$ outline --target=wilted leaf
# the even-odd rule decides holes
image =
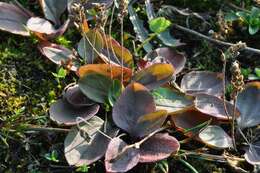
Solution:
[[[233,114],[233,110],[234,106],[230,103],[226,101],[225,102],[228,115],[227,116],[225,109],[223,99],[219,98],[215,96],[204,94],[200,94],[196,95],[195,101],[194,101],[196,109],[197,109],[203,113],[210,115],[217,118],[218,119],[227,120],[229,115],[232,116]],[[239,114],[239,112],[236,108],[235,115],[236,116],[240,115]]]
[[[91,106],[87,106],[79,108],[76,108],[69,104],[66,100],[61,99],[59,100],[58,100],[54,103],[51,106],[49,111],[51,120],[55,121],[56,123],[60,125],[64,125],[71,126],[77,124],[76,118],[78,117],[82,117],[83,119],[87,120],[93,117],[99,110],[99,105],[96,104]]]
[[[221,128],[222,127],[216,126],[211,125],[207,127],[200,132],[199,135],[200,140],[210,147],[222,149],[228,148],[232,148],[233,146],[231,137]]]
[[[159,128],[162,124],[166,117],[164,111],[159,112],[159,116],[155,111],[156,110],[154,101],[152,96],[146,88],[142,85],[137,83],[133,83],[128,86],[123,92],[117,101],[113,108],[113,119],[116,125],[126,131],[132,136],[137,137],[142,137],[146,135]],[[158,117],[149,121],[142,121],[143,116],[147,117]]]
[[[86,33],[86,37],[83,37],[80,41],[78,45],[78,52],[81,57],[89,64],[93,64],[93,63],[99,55],[100,54],[102,49],[104,46],[103,38],[102,37],[101,33],[97,30],[90,30]]]
[[[56,24],[54,25],[60,25],[60,19],[62,14],[63,14],[67,7],[67,0],[39,0],[46,19],[50,20]]]
[[[136,73],[133,78],[134,81],[142,84],[148,88],[149,89],[154,89],[164,84],[169,81],[173,78],[174,69],[172,65],[168,64],[158,63],[159,64],[154,64]]]
[[[260,141],[256,141],[249,145],[249,147],[246,152],[244,156],[247,162],[253,165],[260,165]]]
[[[159,48],[147,54],[144,59],[151,61],[152,64],[157,63],[170,63],[173,65],[175,72],[174,70],[174,74],[177,74],[182,71],[185,66],[186,61],[186,57],[183,54],[179,53],[173,49],[169,48]]]
[[[65,152],[65,156],[67,161],[69,165],[81,166],[86,165],[90,165],[104,156],[107,149],[107,147],[110,141],[111,140],[98,132],[96,132],[96,134],[90,142],[88,142],[84,136],[84,132],[80,131],[75,127],[71,129],[64,142]],[[105,132],[108,136],[113,137],[111,138],[115,137],[118,132],[119,131],[115,128],[111,127],[111,125],[107,124],[105,129],[100,129]],[[88,125],[82,125],[83,123],[81,125],[81,129],[84,129],[84,126],[90,126]]]
[[[55,44],[47,42],[43,42],[39,44],[39,48],[42,54],[48,58],[50,60],[56,64],[60,65],[69,66],[72,71],[76,71],[78,68],[80,64],[80,63],[75,56],[74,56],[72,51],[60,45]]]
[[[132,67],[134,62],[133,61],[133,57],[130,51],[124,47],[119,44],[116,40],[109,36],[104,36],[105,42],[105,48],[103,49],[109,49],[110,51],[110,55],[115,56],[116,56],[114,62],[120,65],[121,65],[123,61],[123,64],[124,66],[128,67]],[[113,59],[112,57],[111,60]]]
[[[170,21],[163,17],[157,17],[159,18],[155,18],[149,21],[149,25],[150,29],[151,30],[156,33],[160,33],[164,31],[170,26],[171,26],[171,21]]]
[[[242,93],[239,93],[237,100],[237,107],[241,113],[240,117],[237,119],[238,123],[238,125],[242,128],[252,127],[257,125],[260,124],[260,82],[251,82],[253,83],[248,83],[245,89]]]
[[[79,85],[80,90],[90,99],[99,103],[103,103],[107,100],[109,89],[112,84],[112,80],[109,78],[103,75],[96,73],[92,73],[87,75],[86,75],[81,78],[80,79],[78,83]]]
[[[194,109],[189,109],[191,110],[186,110],[177,114],[176,114],[172,116],[171,117],[172,122],[175,127],[176,127],[180,130],[186,133],[187,131],[191,132],[186,135],[192,135],[192,134],[197,132],[197,130],[189,130],[195,128],[206,122],[208,122],[212,119],[209,115],[205,114],[202,113]]]
[[[180,146],[180,145],[177,139],[171,136],[166,133],[162,134],[163,133],[159,133],[157,134],[156,134],[149,139],[140,146],[140,162],[156,162],[160,160],[164,159],[168,157],[172,154],[177,152],[179,150]]]
[[[140,158],[139,149],[134,148],[130,148],[124,151],[124,149],[128,146],[124,141],[119,138],[115,138],[110,141],[105,157],[105,161],[106,171],[109,172],[126,172],[131,169],[138,164]]]
[[[210,95],[220,96],[223,95],[223,74],[219,73],[210,72],[204,71],[194,71],[189,73],[184,76],[181,82],[181,88],[188,94],[206,93]]]
[[[167,88],[159,88],[153,91],[154,100],[155,98],[156,108],[158,110],[167,110],[169,114],[184,109],[193,105],[193,97],[187,96],[186,96],[183,94]]]
[[[76,108],[84,107],[85,106],[90,106],[94,104],[94,102],[85,96],[80,90],[78,85],[77,85],[70,87],[66,89],[64,95],[64,99],[66,99],[69,104]]]
[[[89,64],[80,67],[78,72],[81,78],[86,75],[93,73],[97,73],[105,76],[112,79],[116,79],[121,80],[122,74],[123,71],[123,76],[124,82],[129,82],[132,76],[132,70],[128,68],[124,67],[117,66],[113,65],[105,64]]]
[[[28,12],[27,12],[15,5],[2,2],[0,2],[0,29],[6,31],[13,33],[13,34],[17,34],[25,36],[29,36],[30,34],[25,27],[27,22],[31,16]]]

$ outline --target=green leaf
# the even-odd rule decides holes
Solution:
[[[239,17],[236,13],[232,12],[228,13],[227,13],[224,18],[226,20],[224,21],[231,22],[237,20]]]
[[[105,76],[96,73],[92,73],[82,77],[79,81],[79,87],[80,89],[83,93],[85,95],[92,100],[98,102],[98,103],[102,103],[106,102],[108,96],[109,90],[112,84],[112,80],[109,78]]]
[[[166,30],[171,24],[171,22],[165,18],[163,17],[160,17],[153,19],[149,21],[149,24],[150,30],[156,33],[160,33]]]
[[[88,173],[90,167],[86,165],[85,165],[78,167],[76,170],[76,172],[81,172]]]
[[[121,93],[122,93],[123,87],[120,81],[118,80],[114,80],[109,90],[108,96],[108,100],[110,105],[113,106],[114,104],[117,100]]]
[[[67,71],[63,68],[61,67],[58,71],[57,73],[52,73],[53,76],[57,78],[65,78],[67,74]]]
[[[55,162],[59,162],[60,161],[56,158],[58,158],[58,154],[57,151],[54,150],[50,153],[48,153],[43,156],[47,159],[47,160]]]
[[[96,30],[91,30],[86,33],[86,37],[83,37],[78,44],[78,52],[81,57],[89,64],[93,64],[93,63],[98,56],[98,52],[99,54],[104,46],[104,44],[102,36],[100,32]]]
[[[246,78],[248,78],[248,77],[252,71],[250,68],[241,68],[242,75]]]
[[[155,100],[157,110],[167,110],[169,114],[174,112],[182,110],[192,105],[193,104],[193,100],[192,97],[184,96],[186,95],[177,92],[173,90],[171,90],[167,88],[159,88],[153,91],[153,96]]]
[[[139,41],[143,42],[149,37],[148,32],[144,27],[143,22],[139,17],[133,7],[133,5],[131,2],[128,7],[128,10],[131,22],[133,26],[133,28],[136,34]],[[143,46],[146,52],[148,52],[152,51],[153,47],[150,43],[151,42],[148,42]]]
[[[260,79],[260,68],[255,68],[255,72],[258,78],[259,77]]]
[[[246,22],[248,22],[249,16],[249,14],[245,12],[241,11],[237,12],[236,15],[240,17]]]
[[[253,18],[258,18],[260,14],[260,9],[256,7],[252,7],[250,17]]]
[[[257,25],[249,25],[249,34],[252,35],[253,35],[259,31],[259,26]]]

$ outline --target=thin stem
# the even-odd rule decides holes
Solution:
[[[123,73],[123,53],[124,39],[124,34],[123,36],[124,32],[123,34],[124,28],[124,21],[123,16],[120,23],[121,23],[121,85],[123,85],[123,76],[124,78]]]
[[[92,127],[94,127],[94,126],[81,117],[77,117],[76,119],[77,123],[77,126],[80,131],[81,129],[79,125],[82,121],[83,122]],[[109,140],[113,140],[112,139],[111,137],[100,130],[98,129],[96,129],[97,131],[98,132],[109,139]]]
[[[183,159],[179,159],[179,161],[183,163],[187,168],[189,168],[192,173],[198,173],[198,171],[190,164],[184,160]]]
[[[30,131],[41,132],[54,132],[67,133],[71,130],[70,129],[56,128],[41,127],[36,127],[33,126],[23,129],[23,131],[30,132]]]
[[[158,34],[154,33],[150,35],[150,38],[149,36],[146,40],[145,39],[143,43],[142,41],[142,44],[138,46],[138,48],[136,50],[137,54],[143,47],[143,46],[149,42],[157,36],[157,35]]]
[[[198,32],[182,26],[175,24],[173,24],[173,26],[174,28],[191,34],[204,39],[213,43],[224,46],[234,46],[235,44],[227,42],[222,41],[209,37]],[[249,47],[245,47],[244,50],[250,52],[257,54],[260,54],[260,50],[258,49],[253,48]]]
[[[232,129],[231,134],[232,138],[232,142],[235,150],[238,150],[236,148],[235,133],[235,124],[236,110],[237,97],[237,93],[235,93],[236,97],[235,95],[234,102],[233,110],[232,119]]]
[[[127,151],[132,148],[134,148],[139,149],[141,145],[157,133],[166,129],[166,127],[161,127],[163,128],[160,128],[151,133],[147,136],[138,142],[135,143],[127,146],[123,148],[123,150],[119,153],[118,154],[115,158],[111,159],[111,162],[113,162],[119,159],[120,159],[121,156]]]
[[[226,103],[225,101],[226,87],[226,65],[227,63],[226,56],[222,51],[222,53],[221,57],[222,55],[223,65],[222,73],[223,75],[223,80],[222,84],[223,90],[223,101],[225,113],[228,117],[229,120],[229,116],[230,117],[228,112],[227,109]]]

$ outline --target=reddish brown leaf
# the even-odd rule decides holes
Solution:
[[[100,106],[96,104],[91,106],[87,106],[79,108],[76,108],[69,104],[66,100],[61,99],[59,100],[58,100],[54,103],[51,106],[49,111],[51,120],[55,121],[57,124],[62,125],[70,126],[78,124],[77,123],[76,119],[77,117],[81,117],[86,120],[87,120],[93,117],[98,111]]]
[[[70,87],[66,89],[64,95],[64,100],[65,98],[68,102],[68,103],[72,105],[73,107],[78,108],[86,106],[90,106],[94,104],[94,102],[85,96],[80,90],[78,85],[77,85]]]
[[[204,114],[194,109],[190,109],[183,112],[181,112],[178,114],[172,115],[171,118],[173,125],[179,129],[179,130],[184,131],[188,129],[194,128],[195,127],[212,119],[214,120],[215,119],[206,114]],[[192,133],[190,133],[186,135],[192,135]]]
[[[123,92],[117,101],[114,107],[113,108],[113,119],[116,125],[129,133],[131,136],[140,137],[144,136],[148,134],[161,126],[155,122],[157,121],[162,122],[157,119],[156,120],[156,121],[138,121],[140,120],[142,116],[155,112],[156,108],[155,103],[152,96],[146,88],[142,85],[137,83],[133,83],[128,86]],[[156,124],[153,128],[151,128],[152,124]],[[160,117],[165,119],[165,115],[164,117]]]
[[[105,157],[105,161],[106,171],[109,172],[126,172],[131,169],[138,164],[140,158],[139,149],[134,148],[130,148],[126,150],[125,149],[128,145],[122,140],[119,138],[115,138],[110,141]]]
[[[160,133],[156,134],[145,142],[140,146],[140,162],[155,162],[164,159],[168,157],[172,154],[177,152],[179,150],[180,146],[180,145],[177,139],[171,136],[166,133],[162,134],[163,133]]]
[[[78,72],[81,78],[82,77],[88,74],[92,73],[96,73],[101,74],[108,77],[108,78],[121,80],[122,73],[123,71],[123,78],[126,83],[130,81],[132,74],[132,70],[128,68],[124,67],[117,66],[113,65],[105,64],[89,64],[87,65],[81,66],[78,71]]]
[[[48,42],[41,42],[38,47],[42,54],[48,58],[50,60],[56,64],[65,66],[65,68],[67,68],[73,71],[76,71],[78,68],[80,63],[76,57],[74,56],[72,51],[60,45],[55,44]]]

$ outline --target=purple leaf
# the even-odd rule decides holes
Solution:
[[[96,132],[96,134],[90,142],[83,136],[86,134],[84,134],[86,126],[90,126],[86,124],[87,125],[81,125],[79,130],[75,127],[71,129],[64,142],[64,146],[65,148],[64,150],[66,159],[69,165],[81,166],[85,165],[89,165],[93,163],[101,158],[105,155],[110,139],[106,137],[98,132]],[[118,132],[118,129],[114,128],[109,124],[108,125],[107,123],[105,131],[103,128],[100,129],[112,138],[116,136]]]
[[[172,65],[171,64],[157,63],[159,64],[154,64],[136,73],[133,78],[134,81],[142,84],[151,90],[157,88],[166,83],[172,79],[173,79],[174,69]]]
[[[140,156],[139,151],[139,149],[133,148],[125,149],[128,145],[122,140],[119,138],[115,138],[111,140],[108,146],[105,157],[105,161],[106,171],[109,172],[126,172],[131,169],[138,164]]]
[[[228,120],[228,116],[229,115],[232,116],[233,114],[233,110],[234,106],[230,103],[226,101],[226,106],[228,114],[227,116],[225,109],[223,99],[210,95],[204,94],[197,94],[196,97],[195,101],[194,101],[196,109],[197,109],[203,113],[210,115],[217,118],[217,119]],[[236,112],[235,113],[237,117],[239,114],[239,112],[236,108]]]
[[[169,48],[159,48],[147,54],[144,59],[151,61],[151,64],[158,63],[171,63],[173,66],[175,70],[174,74],[176,75],[177,74],[182,71],[185,66],[186,61],[186,57],[183,54],[179,53],[173,49]]]
[[[39,17],[32,17],[28,20],[27,25],[28,29],[33,32],[43,33],[48,35],[52,34],[56,32],[56,30],[52,24],[47,20]]]
[[[156,134],[149,139],[140,146],[140,162],[156,162],[160,160],[164,159],[168,157],[173,153],[175,153],[179,150],[180,146],[180,145],[177,139],[173,137],[166,133],[162,134],[163,133],[159,133],[157,134]]]
[[[74,71],[78,71],[77,70],[80,65],[80,63],[78,59],[74,56],[72,51],[60,45],[55,44],[48,42],[42,42],[39,44],[39,48],[42,54],[48,58],[50,60],[56,64],[60,65],[64,65],[69,66],[70,70]]]
[[[248,83],[244,91],[238,95],[237,102],[237,107],[241,113],[240,117],[237,119],[238,123],[238,124],[241,128],[252,127],[257,125],[260,124],[260,82],[251,82],[253,83]]]
[[[56,102],[52,104],[49,111],[51,120],[55,121],[57,124],[62,125],[70,126],[78,124],[77,123],[76,119],[77,117],[81,117],[86,120],[87,120],[93,117],[99,110],[99,108],[100,106],[96,104],[91,106],[87,106],[79,108],[76,108],[69,104],[66,100],[62,99],[61,99]]]
[[[19,7],[12,4],[4,3],[5,2],[0,2],[0,29],[6,31],[10,32],[14,34],[20,34],[18,35],[28,36],[30,35],[25,26],[28,20],[31,16],[29,15],[30,13]]]
[[[40,0],[40,4],[41,6],[46,19],[47,19],[55,23],[55,25],[60,25],[60,18],[62,14],[63,14],[67,7],[67,0]]]
[[[55,28],[48,20],[38,17],[32,17],[28,20],[27,24],[27,28],[31,31],[35,33],[39,38],[43,40],[47,40],[52,39],[61,35],[65,32],[70,22],[70,20],[68,20],[58,29]]]
[[[244,156],[247,162],[253,165],[260,165],[260,141],[256,141],[249,145],[249,147],[246,152]]]
[[[230,136],[219,126],[214,125],[210,125],[204,129],[199,133],[199,139],[207,145],[214,148],[224,149],[227,148],[232,148],[233,146],[232,140]]]
[[[66,89],[64,95],[64,100],[65,98],[68,102],[68,103],[72,105],[73,107],[78,108],[86,106],[90,106],[94,104],[94,102],[85,96],[80,90],[78,85],[77,85],[70,87]]]
[[[141,121],[142,117],[147,117],[144,119],[149,119],[147,114],[154,115],[156,108],[155,103],[152,96],[146,88],[142,85],[137,83],[133,83],[128,86],[123,92],[117,101],[113,109],[113,119],[116,125],[126,131],[132,136],[137,137],[142,137],[157,129],[162,125],[162,119],[165,119],[165,116],[160,116],[152,120],[148,121]],[[161,124],[158,124],[159,121]]]
[[[192,71],[184,76],[181,82],[181,88],[188,94],[192,94],[190,95],[201,93],[205,93],[211,95],[219,96],[223,95],[223,75],[222,73],[218,73],[203,71]]]

